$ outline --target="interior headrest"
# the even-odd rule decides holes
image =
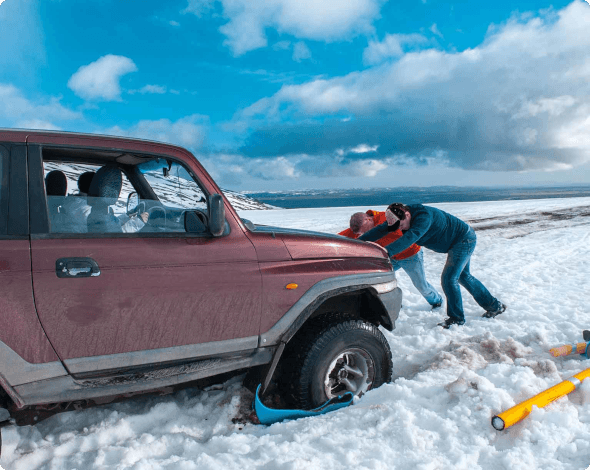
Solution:
[[[47,174],[45,180],[47,195],[50,196],[65,196],[67,192],[67,179],[65,175],[62,171],[57,170],[53,170]]]
[[[101,198],[105,199],[108,204],[114,204],[118,198],[122,187],[122,174],[119,168],[112,165],[108,165],[99,169],[93,177],[88,193],[88,197]]]

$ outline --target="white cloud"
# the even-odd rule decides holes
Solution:
[[[238,186],[246,180],[253,178],[268,181],[287,181],[310,177],[326,178],[337,177],[373,177],[389,167],[391,162],[374,159],[349,161],[338,156],[332,156],[327,159],[319,159],[314,156],[304,154],[285,156],[277,156],[270,158],[249,158],[236,154],[214,154],[205,156],[201,155],[197,157],[221,186]]]
[[[232,154],[218,153],[220,154],[198,155],[199,160],[218,183],[223,186],[239,186],[243,181],[251,178],[260,179],[267,181],[286,180],[296,180],[303,174],[295,167],[302,157],[283,157],[281,156],[268,159],[250,159],[238,154]]]
[[[301,41],[294,44],[293,49],[293,58],[296,62],[300,62],[303,60],[311,58],[311,52],[307,46],[304,42]]]
[[[130,128],[124,129],[117,126],[108,129],[104,132],[109,134],[134,137],[166,142],[194,149],[203,147],[206,143],[208,124],[208,118],[201,115],[190,115],[173,122],[167,119],[153,120],[142,120]]]
[[[272,50],[277,51],[290,50],[292,47],[292,59],[297,62],[300,62],[307,59],[310,59],[312,56],[311,52],[307,45],[302,41],[297,42],[292,45],[291,41],[283,40],[276,43],[272,45]],[[263,72],[267,73],[266,71]]]
[[[574,79],[578,79],[590,76],[590,57],[576,64],[573,64],[571,68],[567,71],[565,75],[570,78]]]
[[[175,28],[178,28],[182,25],[177,21],[168,19],[168,18],[155,15],[152,18],[154,22],[155,22],[160,25],[163,25]]]
[[[41,129],[59,129],[60,127],[56,122],[70,121],[79,119],[83,116],[79,113],[71,110],[63,106],[58,98],[52,97],[39,99],[40,103],[35,103],[24,97],[20,90],[10,84],[4,84],[0,83],[0,102],[3,104],[0,107],[0,126],[5,127],[30,128]]]
[[[367,177],[371,178],[389,167],[389,162],[385,160],[372,159],[356,160],[350,160],[339,155],[335,156],[326,156],[321,159],[311,155],[299,156],[295,167],[299,173],[304,175],[323,178],[342,177]]]
[[[588,65],[590,9],[579,0],[558,11],[541,12],[540,16],[514,17],[501,26],[493,28],[480,46],[458,52],[448,52],[432,49],[402,54],[397,61],[331,79],[318,79],[299,85],[285,85],[275,95],[261,99],[236,114],[235,120],[257,130],[242,150],[252,155],[272,155],[287,148],[294,154],[313,148],[319,158],[343,148],[351,148],[364,142],[379,146],[379,155],[407,154],[414,159],[437,149],[445,151],[452,165],[468,169],[513,170],[560,168],[590,162],[590,69]],[[374,63],[400,52],[400,38],[390,35],[382,43],[371,43],[366,52],[367,61]],[[343,116],[354,116],[352,120],[343,123]],[[285,121],[291,124],[283,133]]]
[[[136,93],[145,94],[164,94],[167,92],[167,88],[165,86],[155,85],[150,85],[148,84],[138,90],[129,90],[128,93],[132,94]]]
[[[530,117],[533,117],[540,113],[547,113],[551,116],[558,116],[576,103],[576,99],[571,96],[559,96],[561,97],[549,98],[540,98],[534,101],[527,101],[522,103],[521,108],[517,113],[512,116],[515,119]]]
[[[292,158],[278,157],[269,161],[260,160],[249,162],[248,167],[249,173],[253,176],[269,180],[280,179],[297,178],[301,175],[296,169]]]
[[[433,23],[429,29],[435,35],[441,37],[439,38],[444,38],[442,34],[439,30],[436,23]]]
[[[361,160],[352,162],[350,165],[343,167],[344,173],[351,176],[368,177],[374,177],[380,172],[389,167],[382,161],[373,159],[371,160]]]
[[[564,124],[554,132],[554,145],[559,148],[570,148],[568,149],[585,148],[590,149],[590,104],[586,104],[578,109],[573,119]]]
[[[23,120],[16,123],[17,128],[29,129],[44,130],[62,130],[62,128],[49,121],[46,121],[38,119],[31,119],[29,120]]]
[[[517,135],[517,142],[519,146],[529,146],[535,144],[538,134],[538,130],[531,128],[527,128],[522,131],[520,135]]]
[[[390,58],[399,57],[403,55],[405,46],[410,46],[424,44],[428,42],[427,38],[420,34],[387,34],[382,42],[376,41],[370,41],[363,53],[363,62],[368,65],[374,65]]]
[[[380,145],[375,145],[371,146],[367,144],[361,144],[357,146],[350,149],[350,152],[358,154],[362,154],[367,153],[376,152],[379,146]]]
[[[543,171],[549,172],[566,171],[573,170],[574,166],[570,164],[559,162],[553,162],[553,165],[550,165],[546,167]]]
[[[339,148],[335,150],[336,154],[339,156],[343,156],[349,154],[355,154],[359,155],[369,153],[373,153],[377,151],[379,145],[375,145],[371,146],[367,144],[363,143],[358,145],[351,148]]]
[[[120,80],[123,75],[137,71],[137,67],[133,61],[126,57],[108,54],[85,66],[81,66],[76,73],[72,75],[68,82],[68,87],[73,90],[75,94],[87,100],[103,100],[107,101],[120,100],[121,96]]]
[[[212,9],[215,2],[215,0],[188,0],[188,4],[185,10],[183,10],[183,13],[190,13],[194,14],[198,17],[201,17]]]
[[[274,28],[280,33],[290,34],[298,38],[325,41],[345,40],[359,34],[373,32],[372,22],[378,17],[383,0],[305,0],[219,0],[223,8],[223,14],[229,21],[219,29],[226,37],[224,44],[230,48],[236,57],[251,50],[267,46],[265,28]],[[212,2],[203,0],[190,0],[186,11],[201,16],[212,8]]]

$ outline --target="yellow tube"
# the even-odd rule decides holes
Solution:
[[[531,412],[533,404],[540,408],[544,407],[559,398],[568,394],[576,388],[585,378],[590,377],[590,368],[580,372],[556,385],[513,407],[497,415],[492,418],[492,426],[497,430],[502,430],[511,426],[523,419]]]
[[[585,353],[588,343],[584,342],[582,343],[577,343],[564,345],[550,349],[549,351],[554,357],[565,356],[572,354],[581,354]]]

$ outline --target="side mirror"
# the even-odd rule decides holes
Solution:
[[[218,237],[222,235],[224,231],[225,227],[225,209],[223,199],[220,194],[210,194],[208,203],[209,219],[209,229],[211,233],[214,237]]]
[[[137,192],[131,192],[128,196],[127,204],[127,208],[126,209],[128,214],[135,212],[136,212],[138,206],[140,201]]]

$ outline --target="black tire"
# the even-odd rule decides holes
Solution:
[[[295,405],[303,409],[311,409],[319,406],[329,399],[349,391],[358,396],[391,380],[392,372],[392,364],[391,351],[386,339],[376,326],[360,320],[348,320],[333,324],[325,325],[323,329],[310,332],[298,344],[298,349],[289,362],[292,368],[289,380]]]

